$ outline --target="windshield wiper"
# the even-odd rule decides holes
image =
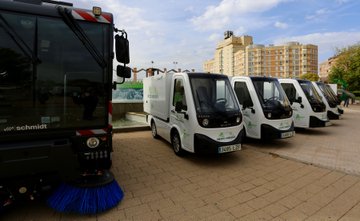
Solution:
[[[6,32],[13,40],[23,53],[35,64],[35,63],[39,63],[41,62],[40,60],[31,49],[24,41],[16,32],[7,22],[5,18],[0,14],[0,25],[4,28]]]
[[[106,62],[100,53],[95,46],[88,37],[84,31],[76,21],[73,17],[70,10],[68,8],[64,8],[60,6],[57,7],[59,13],[64,21],[73,32],[84,45],[85,47],[99,65],[100,67],[104,68],[107,66]]]

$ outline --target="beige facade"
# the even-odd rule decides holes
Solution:
[[[234,56],[236,52],[245,50],[246,46],[251,45],[253,40],[251,36],[245,36],[237,37],[227,32],[225,34],[225,39],[217,45],[213,59],[207,61],[203,63],[203,68],[205,72],[217,73],[221,73],[230,75],[234,75],[236,67]]]
[[[267,46],[255,44],[253,44],[251,36],[246,36],[238,37],[232,36],[219,43],[216,49],[214,59],[204,62],[204,71],[225,74],[230,76],[243,75],[261,76],[284,77],[298,77],[303,74],[308,73],[318,73],[318,46],[309,44],[303,45],[297,42],[290,42],[283,45],[276,46],[272,45]]]
[[[337,59],[337,57],[332,57],[327,60],[327,61],[320,63],[319,68],[319,76],[322,81],[326,81],[328,80],[328,76],[330,73],[332,67],[335,63]]]

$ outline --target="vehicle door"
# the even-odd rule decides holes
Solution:
[[[254,103],[247,85],[246,82],[240,80],[239,82],[238,80],[234,82],[234,90],[240,104],[241,111],[243,115],[243,118],[246,134],[249,137],[259,138],[260,134],[260,127],[259,116],[258,118],[259,111],[255,111]]]
[[[308,123],[309,119],[308,120],[309,115],[303,103],[303,99],[306,99],[306,97],[301,97],[294,84],[292,83],[280,83],[283,88],[291,104],[293,111],[293,118],[295,127],[308,127]]]
[[[188,108],[188,104],[189,104],[188,100],[191,96],[187,92],[185,89],[185,81],[183,76],[175,76],[173,80],[174,80],[173,85],[173,91],[171,100],[170,115],[170,120],[172,125],[177,128],[181,141],[183,148],[190,150],[191,146],[191,142],[190,135],[193,134],[193,129],[189,120]]]

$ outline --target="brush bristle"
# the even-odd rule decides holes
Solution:
[[[123,192],[117,182],[114,180],[108,184],[102,186],[85,188],[72,186],[68,184],[61,184],[59,187],[48,200],[48,205],[55,210],[59,212],[72,213],[89,214],[93,214],[100,213],[114,207],[122,200],[123,196]]]

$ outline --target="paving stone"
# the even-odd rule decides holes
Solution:
[[[162,139],[153,139],[150,131],[120,132],[113,135],[113,165],[112,170],[117,181],[125,193],[124,198],[116,207],[100,214],[89,216],[56,213],[47,207],[44,202],[34,202],[18,206],[13,210],[8,211],[0,216],[1,221],[13,221],[54,220],[58,221],[77,220],[111,221],[124,220],[264,220],[338,220],[342,221],[353,220],[360,220],[360,136],[355,136],[347,130],[360,131],[360,105],[351,105],[345,112],[343,119],[334,121],[334,125],[329,127],[300,130],[292,138],[267,142],[253,141],[243,144],[244,150],[219,156],[206,156],[191,154],[181,157],[176,156],[167,142]]]

